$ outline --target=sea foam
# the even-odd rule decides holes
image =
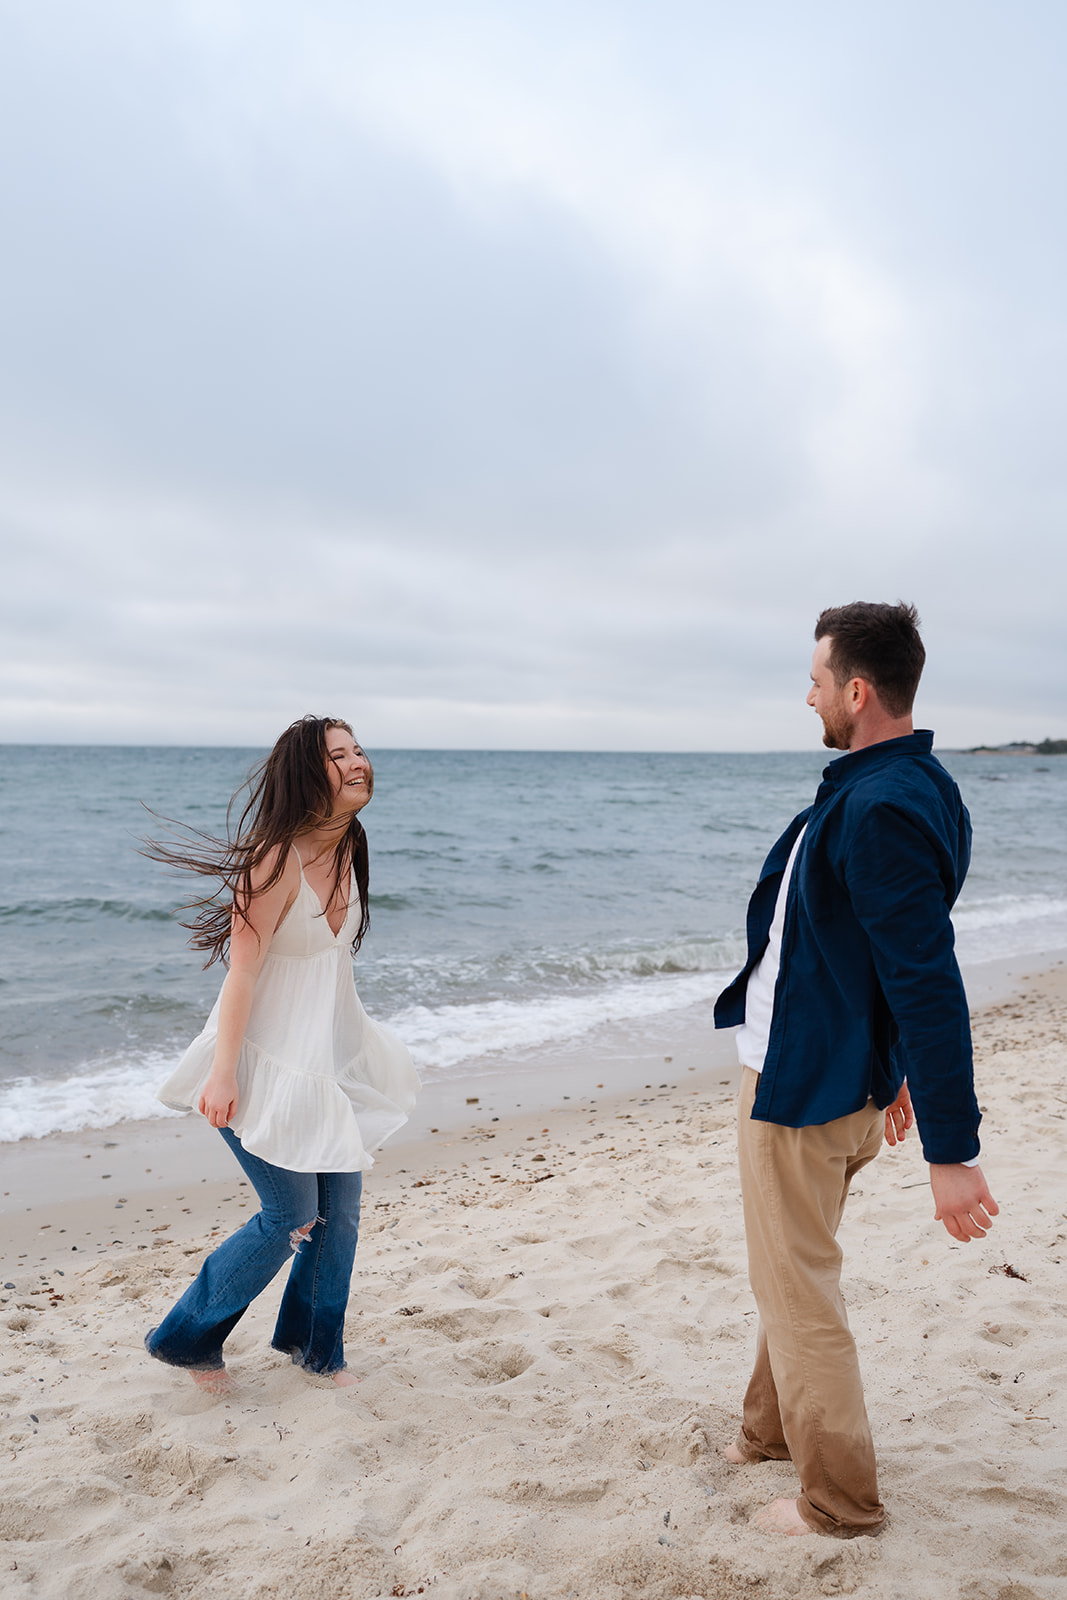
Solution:
[[[569,1042],[604,1024],[633,1022],[712,1001],[726,981],[726,974],[697,973],[602,985],[582,992],[557,993],[521,1001],[500,1000],[427,1008],[413,1005],[384,1021],[407,1043],[417,1067],[425,1074],[506,1071],[510,1053]],[[152,1052],[136,1059],[87,1064],[78,1072],[63,1078],[22,1077],[0,1085],[0,1143],[56,1133],[105,1128],[124,1121],[180,1115],[162,1107],[154,1092],[174,1068],[178,1057]]]

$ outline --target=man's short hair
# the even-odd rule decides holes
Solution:
[[[919,617],[914,605],[858,602],[823,610],[815,626],[816,642],[827,636],[832,640],[828,662],[836,684],[840,687],[854,677],[863,678],[873,686],[885,710],[894,718],[910,714],[925,661],[925,650],[919,634]]]

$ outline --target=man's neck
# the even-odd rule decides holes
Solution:
[[[848,749],[850,754],[880,743],[914,734],[913,719],[911,715],[901,718],[892,718],[879,711],[876,715],[864,718],[853,730]]]

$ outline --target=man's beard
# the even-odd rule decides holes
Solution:
[[[843,710],[833,715],[822,715],[823,729],[823,743],[828,749],[845,751],[849,749],[852,730],[851,721]]]

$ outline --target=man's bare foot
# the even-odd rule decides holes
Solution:
[[[799,1512],[796,1500],[779,1498],[755,1514],[750,1520],[751,1525],[763,1531],[782,1534],[791,1537],[803,1536],[815,1531],[804,1521]]]
[[[237,1393],[238,1386],[231,1374],[224,1367],[218,1369],[191,1371],[190,1375],[199,1389],[208,1393],[219,1396]]]
[[[342,1368],[329,1375],[336,1386],[341,1387],[350,1387],[359,1383],[363,1380],[347,1368]]]
[[[725,1446],[721,1452],[722,1457],[731,1464],[736,1465],[743,1465],[747,1464],[747,1459],[742,1453],[736,1444],[730,1443]]]

